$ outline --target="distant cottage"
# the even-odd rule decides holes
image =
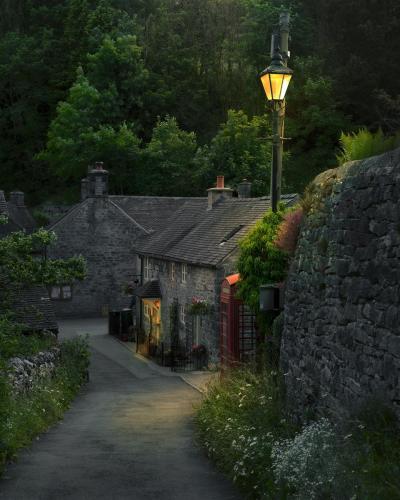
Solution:
[[[10,308],[14,313],[14,319],[19,323],[23,325],[26,332],[49,330],[55,333],[58,332],[58,327],[53,306],[49,298],[48,290],[44,286],[38,285],[33,286],[21,284],[12,286],[5,284],[6,292],[9,294]],[[12,233],[18,231],[22,231],[29,234],[33,232],[36,228],[36,223],[25,204],[24,193],[19,191],[11,192],[7,202],[4,191],[0,191],[0,214],[7,218],[7,224],[0,224],[0,238],[3,238]]]
[[[173,344],[179,343],[185,351],[200,347],[206,351],[208,360],[217,363],[219,350],[219,306],[221,283],[226,276],[235,272],[239,241],[270,207],[270,197],[250,198],[251,183],[245,181],[238,186],[238,193],[224,186],[224,177],[218,177],[217,186],[209,189],[207,197],[173,197],[117,196],[108,194],[108,173],[99,162],[81,182],[81,201],[50,227],[58,235],[58,240],[51,250],[51,257],[65,258],[78,254],[84,255],[88,264],[88,278],[83,282],[75,284],[61,283],[50,292],[59,316],[97,316],[111,310],[120,309],[134,305],[134,321],[140,348],[151,355],[169,352]],[[296,195],[284,195],[282,201],[288,205],[296,202]]]

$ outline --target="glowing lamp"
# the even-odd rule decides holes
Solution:
[[[292,76],[293,70],[285,66],[281,55],[278,48],[274,53],[270,66],[261,72],[260,77],[267,99],[271,101],[282,101],[284,98]]]

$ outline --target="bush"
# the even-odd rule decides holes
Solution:
[[[341,165],[349,161],[363,159],[389,151],[399,146],[400,146],[400,132],[393,136],[385,136],[380,128],[374,133],[369,131],[364,127],[357,132],[348,134],[342,133],[340,138],[341,148],[341,152],[337,157],[340,166]]]
[[[218,383],[211,386],[197,414],[196,419],[199,439],[206,449],[209,456],[213,458],[217,464],[242,490],[248,498],[263,498],[270,491],[272,495],[284,492],[284,487],[275,484],[272,472],[271,451],[276,439],[289,437],[292,429],[283,416],[280,385],[275,382],[276,372],[267,372],[262,375],[257,375],[248,370],[235,370]]]
[[[400,498],[400,437],[398,421],[392,411],[377,403],[345,423],[334,425],[325,418],[307,424],[301,429],[297,429],[286,420],[282,400],[282,387],[275,372],[266,372],[259,375],[243,370],[235,370],[210,387],[197,413],[196,421],[199,440],[213,460],[240,488],[246,499],[315,499],[356,500],[395,499]]]
[[[56,337],[49,332],[26,334],[22,334],[22,326],[12,322],[4,316],[0,316],[0,344],[1,348],[0,353],[0,357],[4,360],[17,356],[24,357],[31,356],[43,350],[47,350],[56,343]]]
[[[89,363],[89,353],[87,341],[81,338],[61,343],[61,360],[53,377],[43,381],[34,387],[29,393],[13,394],[12,393],[5,375],[0,377],[0,473],[6,461],[15,458],[17,451],[30,443],[35,436],[44,431],[51,425],[61,418],[81,386],[87,379],[87,374]]]
[[[338,465],[337,461],[336,436],[335,429],[327,419],[322,419],[305,426],[294,438],[278,441],[273,445],[271,454],[272,462],[272,468],[277,484],[286,485],[299,499],[332,498],[333,483],[337,476]]]
[[[298,239],[300,231],[301,224],[303,219],[303,210],[301,207],[296,209],[285,214],[284,219],[279,228],[277,236],[275,243],[278,248],[286,252],[290,255],[293,255],[296,249]]]

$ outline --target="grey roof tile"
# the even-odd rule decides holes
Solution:
[[[200,265],[216,266],[236,249],[239,241],[257,221],[261,219],[270,206],[270,197],[239,199],[235,198],[216,203],[211,211],[206,209],[207,203],[206,199],[193,201],[189,200],[174,214],[170,218],[166,224],[164,230],[142,240],[137,244],[136,249],[140,254],[164,258],[170,260],[183,261]],[[282,201],[288,205],[295,203],[297,195],[282,195]]]

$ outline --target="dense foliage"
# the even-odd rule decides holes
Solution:
[[[87,377],[87,372],[89,364],[89,354],[87,342],[80,337],[71,341],[66,341],[60,344],[61,352],[61,360],[57,367],[53,377],[44,379],[39,383],[28,393],[12,394],[11,389],[8,384],[5,376],[0,376],[0,475],[7,460],[13,459],[20,448],[29,444],[36,435],[44,431],[51,425],[60,419],[72,400]]]
[[[294,498],[307,500],[318,499],[391,499],[400,497],[400,444],[398,423],[394,415],[380,405],[371,405],[341,427],[334,425],[326,419],[311,421],[298,429],[288,421],[283,409],[282,392],[274,372],[256,375],[248,371],[237,370],[225,375],[224,379],[210,387],[197,413],[197,427],[199,440],[216,463],[239,487],[246,499],[260,499]]]
[[[78,193],[77,179],[85,173],[88,163],[102,159],[112,171],[112,187],[117,193],[152,194],[169,184],[175,167],[189,177],[188,182],[176,185],[174,195],[203,194],[216,174],[224,174],[233,186],[242,175],[254,182],[255,193],[266,193],[268,182],[268,114],[257,75],[269,62],[269,39],[282,5],[292,12],[291,65],[296,72],[288,96],[286,136],[293,138],[285,145],[291,154],[284,163],[286,191],[300,191],[315,174],[336,163],[335,150],[342,130],[347,132],[359,126],[393,132],[399,128],[400,110],[397,83],[400,70],[393,54],[399,53],[400,4],[395,0],[378,3],[374,0],[341,2],[337,0],[218,0],[154,0],[150,2],[139,0],[4,0],[0,22],[0,163],[2,167],[2,190],[21,189],[27,192],[33,202],[40,202],[47,196],[64,198]]]
[[[289,254],[285,251],[278,248],[275,242],[279,234],[280,227],[284,219],[285,211],[281,208],[276,214],[270,210],[265,215],[243,239],[240,243],[240,252],[238,262],[238,268],[241,278],[238,284],[238,296],[244,300],[254,311],[258,311],[259,305],[259,288],[261,284],[278,283],[284,280],[286,276],[289,258]]]

